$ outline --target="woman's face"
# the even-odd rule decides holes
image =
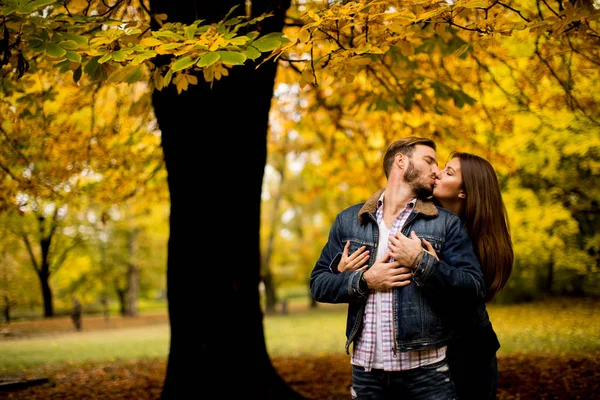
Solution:
[[[462,189],[462,176],[460,160],[457,158],[452,158],[446,165],[442,171],[441,170],[440,179],[436,180],[434,188],[433,195],[439,202],[455,202],[464,197],[464,192]]]

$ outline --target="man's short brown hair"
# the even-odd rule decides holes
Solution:
[[[422,137],[409,136],[391,143],[388,147],[383,159],[383,168],[386,178],[388,178],[396,154],[400,153],[409,157],[412,157],[415,145],[419,144],[430,147],[436,150],[436,145],[434,141],[430,139]]]

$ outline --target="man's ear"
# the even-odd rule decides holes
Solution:
[[[405,158],[403,154],[401,153],[397,153],[395,156],[395,161],[398,162],[399,167],[402,169],[403,169],[404,165],[404,160]]]
[[[465,197],[466,199],[466,194],[463,189],[460,189],[458,194],[458,198],[464,199]]]

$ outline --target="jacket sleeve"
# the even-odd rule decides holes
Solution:
[[[327,242],[323,248],[319,257],[310,275],[310,290],[313,297],[316,301],[326,303],[348,303],[355,299],[365,299],[368,293],[360,291],[359,284],[359,280],[363,271],[352,271],[338,272],[337,267],[341,258],[344,245],[342,236],[340,230],[340,214],[338,214],[335,221],[330,230]]]
[[[455,296],[462,300],[483,300],[486,295],[485,285],[482,270],[465,227],[457,216],[448,220],[446,228],[446,237],[439,261],[431,254],[424,252],[413,274],[414,282],[424,289],[432,291],[437,295],[450,295]]]

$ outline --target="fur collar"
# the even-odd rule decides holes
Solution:
[[[381,195],[385,190],[385,188],[379,190],[368,199],[361,208],[358,213],[358,219],[361,224],[365,224],[368,220],[368,214],[375,214],[377,210],[377,203]],[[432,200],[427,200],[417,199],[414,209],[415,212],[419,212],[427,216],[434,217],[438,215],[437,209],[435,205]]]

